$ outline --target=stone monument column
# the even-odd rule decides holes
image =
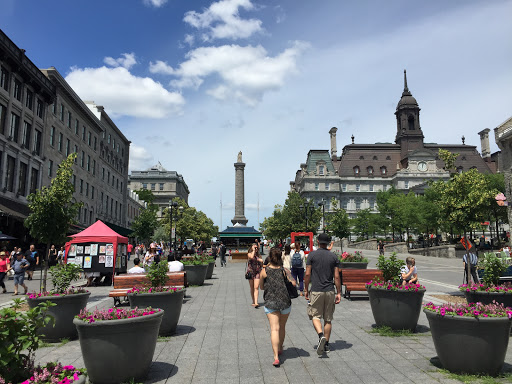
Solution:
[[[242,152],[240,151],[237,158],[237,162],[233,164],[235,168],[235,216],[231,221],[233,225],[238,223],[245,226],[248,221],[245,217],[244,213],[245,209],[244,194],[244,172],[245,164],[242,160]]]

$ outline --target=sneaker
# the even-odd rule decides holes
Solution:
[[[330,346],[327,341],[324,347],[324,351],[325,353],[329,353],[331,351]]]
[[[317,348],[317,354],[321,356],[324,353],[326,341],[327,341],[325,337],[323,335],[319,340]]]

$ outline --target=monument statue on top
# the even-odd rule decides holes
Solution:
[[[231,221],[233,225],[239,224],[245,226],[248,221],[245,216],[244,189],[244,172],[245,164],[242,160],[242,150],[238,154],[236,163],[234,163],[235,169],[235,216]]]

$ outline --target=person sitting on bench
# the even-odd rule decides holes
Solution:
[[[415,259],[412,257],[407,257],[406,260],[406,265],[402,267],[401,271],[401,275],[402,285],[413,284],[418,284],[417,267],[416,269],[415,263]]]
[[[131,274],[136,273],[144,273],[146,272],[144,268],[142,268],[139,266],[140,262],[140,260],[137,256],[133,261],[134,261],[134,267],[130,268],[127,273]]]

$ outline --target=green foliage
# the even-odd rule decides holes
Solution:
[[[398,283],[400,280],[400,273],[401,269],[406,263],[396,257],[396,252],[393,252],[390,257],[386,257],[383,255],[379,256],[377,264],[377,268],[381,270],[383,274],[384,281],[389,281],[393,283]]]
[[[512,382],[512,372],[502,372],[495,377],[486,375],[482,375],[460,374],[451,372],[445,369],[439,369],[439,373],[440,372],[446,375],[449,379],[456,380],[463,383],[468,384],[472,383],[479,384],[498,384],[506,382]]]
[[[490,252],[491,253],[484,254],[484,258],[481,264],[485,271],[483,279],[485,286],[498,285],[500,276],[507,270],[508,266],[506,262],[500,258],[497,257],[494,253]]]
[[[46,315],[48,308],[55,305],[49,302],[41,303],[36,307],[24,312],[17,312],[22,302],[20,299],[16,299],[13,307],[0,310],[0,377],[3,377],[6,383],[20,383],[28,378],[34,366],[35,352],[40,345],[42,336],[37,334],[37,330],[46,325],[53,320],[51,316]]]
[[[375,215],[371,211],[370,209],[364,209],[357,212],[356,216],[352,219],[350,221],[352,225],[354,232],[363,238],[368,239],[370,235],[374,235],[376,228],[375,229],[374,219]]]
[[[444,169],[451,172],[455,171],[455,164],[456,160],[459,155],[458,153],[451,153],[451,152],[447,150],[439,149],[438,154],[439,158],[445,163]]]
[[[169,231],[166,231],[166,228],[162,225],[161,225],[156,228],[152,237],[152,240],[158,243],[163,242],[169,242],[170,240],[170,236]]]
[[[140,200],[142,200],[148,204],[148,206],[152,206],[154,205],[153,202],[155,199],[155,197],[151,190],[143,189],[141,189],[134,192],[137,193],[137,194]]]
[[[192,258],[184,259],[182,259],[181,262],[185,265],[203,265],[208,264],[208,263],[207,259],[204,258],[199,255],[195,254]]]
[[[156,215],[156,208],[147,206],[148,207],[141,209],[139,216],[136,217],[132,223],[131,227],[132,231],[132,236],[137,237],[139,241],[145,242],[149,242],[154,233],[156,228],[158,227],[158,223]]]
[[[383,326],[379,327],[374,327],[369,333],[375,334],[379,334],[380,336],[391,337],[411,336],[413,333],[409,330],[408,329],[402,330],[394,330],[387,326]]]
[[[145,267],[146,271],[146,276],[150,282],[151,287],[160,287],[165,286],[167,280],[168,264],[164,261],[157,263],[153,263],[150,265]]]
[[[68,263],[66,264],[58,265],[51,267],[49,271],[54,289],[52,290],[58,293],[62,293],[67,290],[70,285],[72,281],[77,281],[80,277],[81,267],[75,264]]]
[[[335,200],[331,203],[333,204],[334,212],[332,213],[326,213],[326,219],[328,223],[328,231],[338,238],[344,238],[350,236],[350,220],[348,215],[344,209],[338,207],[338,204]]]

